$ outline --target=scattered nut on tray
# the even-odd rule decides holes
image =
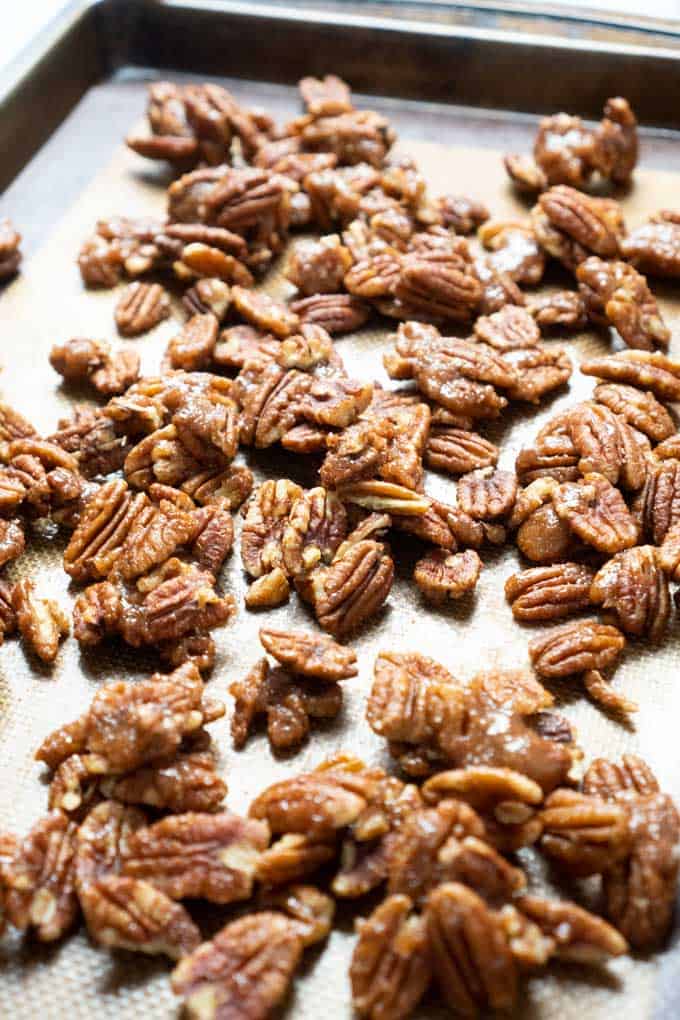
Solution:
[[[349,85],[331,75],[300,81],[303,113],[285,126],[240,104],[221,86],[156,83],[149,87],[148,130],[126,139],[134,153],[171,164],[166,220],[118,216],[98,222],[76,256],[85,287],[121,288],[110,320],[131,343],[76,337],[55,342],[49,361],[68,386],[87,386],[102,403],[76,406],[46,438],[8,404],[0,404],[0,566],[20,561],[36,520],[50,519],[67,537],[62,565],[76,587],[72,618],[28,576],[0,581],[0,637],[15,633],[47,667],[70,632],[83,648],[118,641],[158,658],[159,671],[144,680],[106,683],[76,719],[62,719],[35,752],[50,773],[46,813],[23,837],[0,833],[1,921],[46,942],[64,937],[81,922],[100,946],[166,955],[177,962],[170,980],[190,1016],[205,1020],[261,1020],[283,1004],[307,951],[331,933],[336,900],[355,901],[357,936],[349,973],[354,1009],[371,1020],[409,1017],[428,990],[458,1017],[515,1008],[527,978],[559,961],[593,964],[662,945],[671,928],[679,869],[680,815],[641,757],[592,758],[542,682],[565,681],[619,721],[638,707],[614,684],[614,670],[637,640],[666,641],[680,572],[680,441],[672,405],[680,401],[680,363],[665,353],[671,336],[646,277],[680,277],[680,212],[664,210],[628,233],[615,188],[632,179],[639,151],[635,116],[624,98],[610,98],[595,128],[563,112],[541,121],[532,156],[507,155],[508,175],[537,202],[523,220],[490,220],[491,196],[432,195],[413,160],[391,155],[396,136],[384,115],[355,107]],[[207,683],[216,658],[212,631],[258,610],[265,655],[229,683],[232,742],[240,749],[262,720],[273,752],[293,754],[343,708],[343,694],[361,669],[375,671],[364,715],[392,762],[391,771],[359,760],[345,731],[345,750],[259,792],[245,817],[232,813],[209,726],[228,711]],[[526,646],[532,670],[509,672],[485,664],[470,678],[420,653],[394,652],[382,611],[398,568],[414,563],[413,593],[422,613],[444,613],[451,600],[471,600],[486,558],[505,543],[518,547],[518,568],[505,585],[508,618],[537,627]],[[514,472],[497,468],[501,451],[484,430],[518,405],[527,413],[567,386],[575,366],[554,337],[590,324],[619,347],[578,366],[594,382],[591,398],[560,408],[518,454]],[[381,317],[396,321],[384,366],[395,387],[386,389],[347,370],[335,338]],[[538,895],[521,849],[530,847],[569,879],[590,879],[588,904]],[[273,447],[312,463],[316,485],[273,475],[260,484],[236,455]],[[181,315],[156,375],[139,371],[144,334]],[[384,628],[384,647],[374,663],[360,662],[345,641],[367,623]],[[219,576],[235,545],[250,586],[241,609]],[[0,223],[0,277],[17,272],[20,236],[7,220]],[[278,301],[258,286],[283,250],[292,299]],[[307,629],[277,627],[275,608],[292,598],[307,606]],[[224,926],[210,937],[195,903],[202,900],[224,910]],[[450,503],[429,494],[427,469],[449,475]],[[551,262],[572,287],[535,293]]]

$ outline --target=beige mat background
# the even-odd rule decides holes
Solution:
[[[352,641],[359,655],[360,677],[346,684],[346,706],[339,721],[313,733],[310,741],[295,758],[275,759],[263,734],[253,738],[243,752],[233,753],[229,736],[230,699],[226,688],[262,653],[256,636],[263,619],[243,609],[244,580],[237,551],[222,571],[221,584],[236,595],[240,611],[233,625],[215,634],[220,654],[208,689],[228,703],[227,717],[211,727],[222,771],[229,783],[228,807],[241,812],[263,786],[312,766],[327,754],[343,747],[375,763],[387,761],[381,741],[371,733],[363,717],[375,654],[383,648],[424,650],[464,677],[485,666],[517,667],[528,664],[526,646],[532,631],[515,624],[503,597],[503,582],[518,566],[512,549],[484,553],[485,567],[474,597],[437,612],[426,609],[409,579],[413,559],[409,552],[384,612]],[[42,430],[48,433],[73,402],[46,360],[52,342],[79,335],[115,339],[113,313],[118,292],[85,292],[74,259],[81,241],[101,216],[164,214],[164,194],[149,166],[121,147],[107,167],[94,179],[0,298],[0,392]],[[66,641],[52,670],[44,669],[12,638],[0,650],[0,828],[23,832],[47,809],[44,770],[31,756],[50,729],[79,715],[103,681],[146,675],[154,661],[111,644],[83,655],[72,637]],[[178,1007],[168,985],[169,961],[96,950],[82,931],[55,946],[44,947],[10,933],[0,944],[0,1016],[19,1018],[174,1017]],[[641,705],[632,728],[615,723],[575,691],[562,687],[563,710],[576,725],[587,757],[637,750],[656,768],[664,788],[680,799],[680,778],[677,729],[679,714],[677,622],[674,618],[669,640],[655,652],[638,643],[628,649],[615,683]],[[652,1016],[658,996],[660,966],[677,969],[678,951],[670,950],[650,960],[621,959],[599,973],[564,966],[528,983],[520,1017],[535,1019],[643,1020]],[[403,143],[399,148],[418,159],[433,192],[466,192],[487,202],[495,217],[526,212],[506,184],[499,153],[489,149],[450,149],[430,143]],[[347,967],[352,948],[352,911],[347,911],[323,952],[309,954],[303,977],[297,981],[286,1014],[299,1020],[351,1016]],[[537,412],[512,414],[485,432],[502,446],[501,466],[511,467],[516,453],[549,415],[592,391],[593,381],[575,372],[569,388]],[[74,594],[61,567],[62,538],[44,527],[9,574],[34,576],[41,590],[70,605]],[[631,193],[622,199],[627,221],[633,227],[655,210],[677,204],[680,175],[641,170]],[[349,370],[387,384],[381,361],[390,329],[372,328],[336,341]],[[174,317],[137,341],[145,372],[155,372],[166,343],[183,319],[177,306]],[[680,357],[680,291],[653,285],[675,337],[671,351]],[[266,474],[303,476],[301,460],[277,452],[247,459],[251,466],[267,464]],[[567,346],[576,366],[585,355],[608,348],[607,339],[586,332],[575,338],[549,340]],[[290,605],[266,615],[268,625],[311,625],[304,608],[293,598]],[[456,483],[429,472],[426,489],[433,494],[452,499]],[[531,851],[521,854],[537,888],[546,878]],[[277,265],[266,284],[277,295],[290,292]],[[443,1017],[434,1001],[427,1000],[418,1017]]]

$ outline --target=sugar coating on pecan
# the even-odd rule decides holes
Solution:
[[[619,242],[624,232],[623,216],[619,204],[611,199],[593,197],[566,185],[557,185],[542,194],[531,215],[534,233],[542,247],[551,255],[564,263],[567,268],[574,269],[592,254],[607,258],[615,258],[619,250]]]
[[[35,582],[29,578],[25,578],[14,585],[11,596],[12,608],[16,616],[17,627],[23,639],[41,660],[46,663],[52,663],[57,655],[60,641],[70,632],[68,617],[55,600],[38,596],[35,589]]]
[[[268,628],[262,628],[259,633],[261,644],[277,661],[297,675],[307,676],[324,680],[335,681],[352,677],[357,675],[356,654],[353,649],[343,647],[328,636],[299,631],[285,631]]]
[[[587,323],[587,318],[585,306],[583,299],[579,292],[563,290],[539,295],[531,296],[527,302],[526,309],[541,330],[548,330],[554,327],[574,329],[583,329]]]
[[[640,530],[619,491],[602,474],[588,473],[577,483],[565,482],[555,491],[552,506],[558,518],[580,539],[600,552],[610,555],[633,546],[637,543]]]
[[[653,642],[659,642],[663,637],[669,622],[671,606],[667,577],[661,567],[659,553],[654,546],[637,546],[618,553],[597,572],[590,589],[590,598],[592,602],[613,613],[616,620],[624,632],[637,636],[646,636]]]
[[[673,402],[680,400],[680,363],[657,351],[652,352],[632,350],[587,359],[581,363],[580,369],[584,374],[594,376],[607,381],[624,383],[652,392],[658,399]]]
[[[680,224],[675,213],[661,210],[646,223],[629,232],[621,241],[621,255],[640,272],[653,276],[673,278],[680,276]]]
[[[478,235],[484,246],[492,252],[491,260],[496,269],[509,275],[516,283],[530,285],[541,283],[545,268],[546,257],[535,237],[529,223],[518,221],[491,221],[486,223],[478,230]],[[527,335],[522,328],[520,336],[525,340]],[[516,320],[523,326],[523,317]],[[507,310],[515,307],[508,304]]]
[[[655,299],[647,284],[646,279],[631,266],[624,262],[590,257],[578,266],[576,272],[580,290],[589,316],[597,323],[614,326],[628,347],[640,350],[653,350],[657,347],[667,347],[670,339],[670,331],[664,322]]]
[[[425,451],[426,462],[429,467],[451,474],[465,474],[476,469],[493,466],[498,461],[499,451],[496,445],[475,432],[447,426],[433,428],[430,433]]]
[[[568,676],[593,669],[604,669],[614,663],[625,645],[625,636],[615,627],[590,621],[583,621],[565,624],[531,640],[529,644],[529,653],[534,668],[539,675],[549,678]]]
[[[477,319],[474,328],[475,335],[483,342],[502,352],[519,349],[536,347],[540,339],[540,332],[534,320],[526,309],[512,305],[508,305],[489,316],[483,316]]]

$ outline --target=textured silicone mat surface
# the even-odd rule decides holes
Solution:
[[[49,145],[56,184],[34,176],[33,204],[27,177],[12,188],[17,210],[31,210],[31,250],[21,275],[0,295],[0,393],[47,433],[80,395],[64,390],[46,360],[53,341],[79,335],[115,339],[113,315],[117,291],[85,292],[74,261],[81,240],[102,216],[164,214],[163,174],[119,145],[119,135],[144,108],[141,82],[107,83],[92,91]],[[503,582],[518,566],[514,549],[483,552],[485,566],[475,596],[438,612],[427,610],[410,580],[415,549],[395,541],[398,577],[385,609],[352,642],[359,656],[360,677],[346,683],[345,711],[333,725],[315,729],[309,743],[293,758],[274,758],[264,735],[253,737],[244,752],[233,752],[229,735],[229,682],[242,674],[262,652],[256,634],[264,619],[243,609],[244,580],[237,551],[222,571],[221,582],[240,602],[234,625],[215,633],[220,654],[208,689],[228,703],[227,717],[211,727],[221,769],[229,784],[228,807],[241,812],[265,785],[313,766],[326,755],[343,747],[376,764],[388,761],[382,744],[362,718],[376,653],[382,648],[425,651],[464,677],[486,666],[515,667],[528,665],[527,643],[532,631],[515,624],[503,596]],[[13,638],[0,649],[0,828],[23,832],[45,811],[47,792],[42,767],[33,761],[33,750],[52,728],[79,715],[103,681],[147,675],[158,663],[115,644],[82,654],[72,637],[63,644],[53,670],[42,669]],[[0,944],[0,1015],[16,1018],[174,1017],[178,1005],[169,988],[169,961],[95,949],[82,931],[48,948],[10,934]],[[677,729],[680,712],[677,624],[674,619],[669,640],[655,652],[639,644],[628,649],[614,682],[641,706],[630,728],[614,722],[567,685],[555,690],[561,708],[576,725],[586,757],[636,750],[649,760],[665,788],[680,800],[680,777]],[[453,147],[435,143],[438,108],[405,118],[394,101],[382,104],[404,131],[398,149],[416,158],[433,192],[469,193],[487,203],[496,217],[526,213],[507,185],[499,153],[508,144],[529,147],[533,124],[450,111],[441,134]],[[615,1015],[625,1020],[678,1016],[678,992],[673,988],[680,952],[672,947],[648,961],[625,958],[598,972],[565,966],[529,983],[519,1017],[535,1020],[604,1020]],[[371,908],[366,903],[340,913],[340,922],[322,953],[309,953],[285,1013],[296,1020],[351,1016],[347,967],[353,944],[352,917]],[[656,169],[677,149],[670,138],[649,137],[632,193],[622,197],[627,223],[634,225],[659,208],[676,206],[680,176]],[[590,393],[594,382],[575,371],[570,386],[537,411],[508,415],[484,433],[502,447],[501,466],[511,468],[517,451],[559,408]],[[29,574],[41,590],[70,605],[74,594],[60,565],[64,538],[43,528],[10,571],[12,578]],[[390,331],[387,324],[336,341],[350,371],[389,385],[380,360]],[[287,476],[309,483],[312,475],[302,459],[273,451],[245,457],[259,477]],[[177,304],[173,318],[137,341],[145,373],[155,372],[166,343],[184,319]],[[680,357],[680,294],[655,283],[662,310],[675,335],[671,351]],[[295,600],[263,618],[275,626],[314,626],[303,607]],[[606,338],[585,332],[565,341],[576,367],[584,356],[607,348]],[[256,98],[278,113],[295,111],[291,90],[258,85]],[[102,132],[111,140],[97,172],[89,174],[88,131],[101,150]],[[208,934],[229,919],[229,910],[192,911]],[[429,472],[426,491],[450,499],[456,490],[454,481]],[[536,888],[544,888],[547,877],[532,852],[522,852],[523,861]],[[289,290],[277,264],[265,281],[272,293],[283,295]],[[436,1018],[446,1015],[428,999],[417,1016]],[[240,98],[253,96],[245,83],[234,88]],[[54,222],[47,235],[35,225]],[[485,147],[470,148],[471,138]]]

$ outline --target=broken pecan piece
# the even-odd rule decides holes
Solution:
[[[279,889],[269,890],[259,897],[259,907],[282,912],[295,922],[298,933],[305,948],[325,940],[330,933],[335,909],[334,901],[314,886],[306,885],[292,885]]]
[[[282,303],[275,300],[263,292],[251,290],[242,287],[236,286],[232,288],[232,305],[236,310],[246,321],[255,326],[282,339],[292,335],[298,330],[300,324],[298,316]]]
[[[347,515],[344,507],[336,494],[318,485],[311,489],[298,492],[293,499],[281,537],[280,544],[283,566],[288,575],[295,578],[305,575],[321,564],[330,563],[347,533]]]
[[[16,623],[22,638],[43,662],[50,663],[56,658],[60,641],[69,633],[70,629],[67,615],[53,599],[38,597],[35,591],[35,582],[28,577],[16,583],[12,590],[12,607],[16,615]]]
[[[602,963],[612,957],[623,955],[628,949],[628,943],[616,929],[599,917],[571,902],[550,900],[530,895],[521,895],[516,902],[523,916],[538,926],[541,931],[553,941],[553,954],[559,959],[589,965]]]
[[[471,549],[458,553],[451,553],[443,549],[434,549],[416,563],[413,576],[416,584],[427,600],[436,605],[442,605],[449,599],[455,600],[473,590],[476,586],[482,566],[482,562],[477,552]]]
[[[532,639],[529,644],[529,653],[534,668],[539,675],[549,678],[563,677],[593,669],[604,669],[614,663],[625,645],[625,639],[622,633],[615,627],[590,621],[583,621],[562,625]]]
[[[543,829],[540,846],[541,850],[570,874],[581,877],[603,873],[628,855],[631,843],[627,813],[623,807],[569,789],[560,789],[553,792],[547,799],[541,813]]]
[[[387,899],[375,909],[368,919],[357,923],[359,937],[354,950],[350,967],[353,1005],[359,1014],[372,1020],[402,1020],[410,1015],[422,997],[431,979],[431,966],[429,946],[423,919],[411,913],[412,903],[407,896],[395,895]]]
[[[281,545],[283,533],[286,528],[292,507],[303,493],[302,489],[292,481],[281,479],[266,481],[258,488],[245,508],[244,521],[241,538],[241,554],[244,568],[253,578],[259,578],[277,567],[283,567],[283,552]]]
[[[580,292],[564,290],[530,297],[526,306],[526,310],[534,319],[541,330],[557,327],[579,330],[585,328],[587,321],[585,305]]]

